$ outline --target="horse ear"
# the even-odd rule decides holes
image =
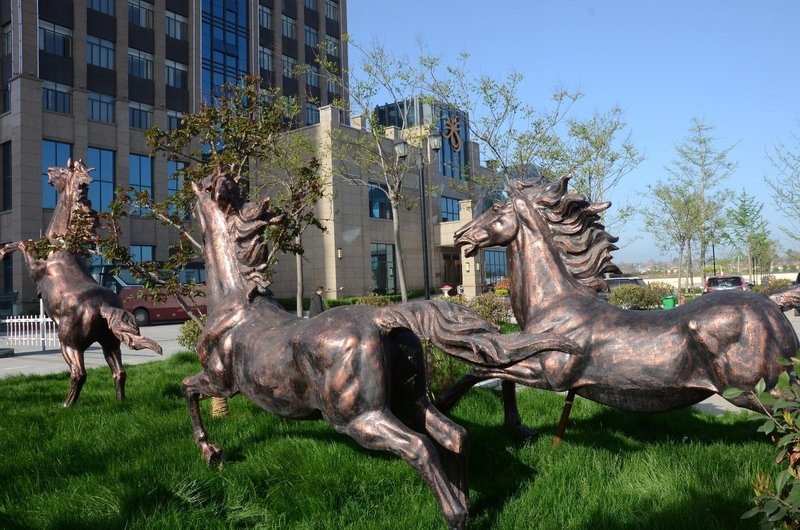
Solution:
[[[68,169],[72,169],[73,165],[73,162],[71,157],[69,157],[67,163],[67,167]]]

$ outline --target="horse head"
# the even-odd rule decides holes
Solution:
[[[84,199],[88,196],[88,186],[93,180],[89,174],[92,169],[88,169],[81,159],[75,161],[69,159],[66,167],[48,167],[48,183],[54,187],[59,194],[66,193],[74,193],[73,200]]]
[[[491,207],[478,217],[470,222],[462,228],[456,231],[454,235],[456,246],[464,247],[466,256],[474,256],[480,248],[495,246],[507,246],[516,238],[519,227],[518,219],[511,199],[501,203],[494,203]]]

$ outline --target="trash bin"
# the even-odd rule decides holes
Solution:
[[[670,296],[666,296],[662,298],[662,308],[665,309],[670,309],[675,308],[675,296],[671,295]]]

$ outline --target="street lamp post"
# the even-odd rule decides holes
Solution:
[[[425,300],[430,300],[429,264],[428,255],[428,239],[427,216],[425,194],[425,166],[423,152],[423,146],[421,142],[417,159],[419,178],[420,213],[422,240],[423,287]],[[428,135],[428,143],[432,151],[438,152],[441,147],[441,136],[438,132],[434,132]],[[408,151],[408,143],[402,140],[394,145],[395,151],[399,159],[403,160],[407,157]]]

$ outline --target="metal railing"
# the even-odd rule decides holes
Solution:
[[[1,321],[5,326],[5,334],[2,338],[11,345],[40,345],[43,352],[49,347],[53,348],[59,346],[58,331],[58,327],[55,322],[46,315],[44,311],[43,303],[40,300],[40,314],[29,316],[15,316],[4,319]]]

